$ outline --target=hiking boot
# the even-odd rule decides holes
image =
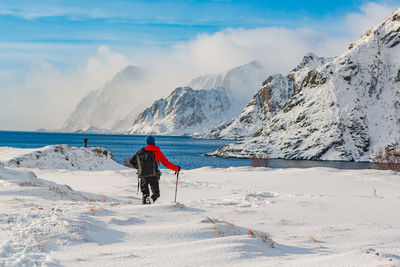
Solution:
[[[157,195],[153,194],[151,197],[151,202],[154,203],[155,203],[159,196],[159,194]]]

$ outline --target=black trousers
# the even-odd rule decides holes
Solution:
[[[160,196],[159,183],[158,177],[145,177],[147,178],[142,178],[140,179],[141,183],[140,185],[142,194],[143,194],[143,200],[144,202],[146,198],[150,196],[149,186],[151,187],[151,191],[152,193],[151,197],[154,203]]]

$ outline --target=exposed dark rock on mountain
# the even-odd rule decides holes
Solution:
[[[207,134],[201,135],[197,135],[197,137],[208,138],[235,139],[242,139],[253,135],[262,128],[263,122],[268,120],[281,110],[290,98],[295,94],[299,92],[304,79],[310,71],[323,64],[328,60],[308,52],[303,59],[301,63],[286,76],[279,74],[269,76],[263,83],[257,93],[246,106],[237,118],[217,126],[210,130]]]
[[[138,115],[132,126],[127,133],[138,134],[163,134],[188,135],[195,131],[200,131],[208,125],[214,125],[221,121],[226,120],[227,112],[231,107],[230,99],[225,89],[221,88],[208,90],[194,90],[189,87],[181,87],[176,89],[165,99],[161,99],[157,101],[151,106]]]

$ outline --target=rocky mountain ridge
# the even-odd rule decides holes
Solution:
[[[302,62],[287,75],[276,74],[268,77],[263,83],[257,93],[244,108],[238,117],[230,121],[226,122],[211,129],[208,133],[201,135],[195,137],[202,138],[231,139],[242,139],[253,135],[262,128],[263,122],[274,116],[286,103],[292,96],[298,92],[304,79],[308,72],[330,60],[325,58],[319,57],[312,53],[308,53],[303,58]]]
[[[146,109],[136,117],[132,127],[128,130],[127,134],[144,134],[173,135],[189,135],[196,131],[201,131],[205,128],[208,129],[208,125],[214,125],[225,119],[230,115],[225,112],[233,107],[227,92],[225,88],[195,90],[189,87],[181,87],[176,89],[165,99],[160,99],[154,102],[152,106]]]
[[[357,41],[350,45],[349,49],[342,55],[308,72],[296,93],[275,116],[265,121],[262,129],[254,136],[243,141],[221,147],[209,155],[235,157],[248,157],[254,154],[268,154],[273,158],[366,161],[372,160],[378,151],[387,146],[400,145],[400,8],[394,11],[389,17],[370,30]]]

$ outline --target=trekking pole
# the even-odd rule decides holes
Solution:
[[[175,197],[175,202],[176,204],[177,190],[178,186],[178,182],[179,172],[176,172],[177,176],[176,178],[176,182]]]
[[[138,177],[137,191],[137,195],[138,195],[140,183],[140,178]]]

